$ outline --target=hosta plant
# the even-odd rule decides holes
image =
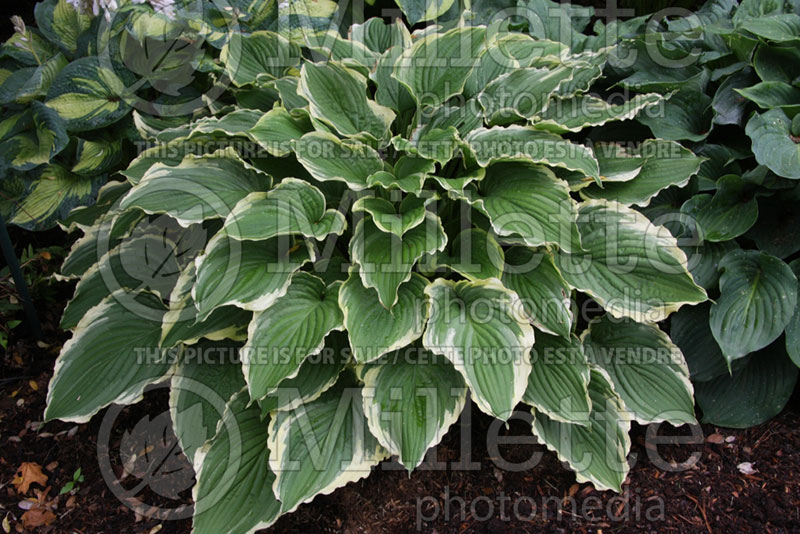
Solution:
[[[658,109],[665,98],[654,93],[609,102],[603,70],[613,49],[601,24],[592,36],[580,33],[588,21],[575,22],[574,35],[558,36],[556,22],[530,30],[525,23],[483,25],[480,13],[464,12],[457,18],[412,32],[402,23],[370,19],[346,32],[305,32],[301,39],[265,30],[240,35],[222,48],[216,68],[231,76],[231,100],[209,117],[151,133],[152,145],[124,170],[125,181],[108,184],[96,209],[83,215],[85,232],[66,259],[61,275],[79,280],[61,324],[73,333],[60,354],[49,389],[45,418],[84,422],[108,405],[136,402],[151,383],[170,381],[170,411],[179,442],[196,470],[194,530],[199,533],[250,532],[320,495],[366,475],[379,461],[393,456],[412,471],[457,419],[468,398],[489,415],[506,421],[520,404],[533,414],[532,432],[576,471],[578,480],[618,491],[627,475],[630,421],[682,424],[695,421],[692,384],[682,353],[656,324],[681,307],[706,301],[706,290],[695,284],[674,236],[626,204],[647,201],[669,186],[688,183],[703,161],[674,141],[650,138],[623,145],[611,139],[588,143],[583,132]],[[588,318],[577,308],[590,298],[606,310]],[[530,2],[545,13],[557,4]]]
[[[686,354],[704,421],[726,426],[743,427],[759,424],[778,414],[794,392],[800,364],[800,313],[797,276],[800,272],[800,229],[796,206],[800,193],[800,6],[797,2],[746,0],[740,3],[711,0],[691,18],[668,21],[658,33],[629,40],[624,47],[636,50],[655,35],[664,47],[662,55],[686,66],[665,77],[662,69],[645,59],[620,72],[622,86],[673,95],[667,100],[665,119],[638,118],[658,137],[680,141],[706,159],[697,177],[684,187],[668,189],[641,210],[655,221],[672,219],[669,225],[690,257],[690,268],[697,283],[707,290],[713,302],[682,310],[671,319],[671,336]]]

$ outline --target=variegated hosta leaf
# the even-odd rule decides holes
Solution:
[[[393,23],[387,23],[382,19],[378,17],[373,17],[360,24],[353,24],[349,30],[349,36],[351,40],[364,44],[370,50],[379,54],[383,53],[394,46],[411,47],[411,37],[408,29],[401,19],[395,19]]]
[[[410,279],[399,287],[397,294],[397,300],[390,311],[381,304],[376,291],[363,285],[356,269],[352,268],[347,280],[339,290],[339,304],[344,316],[344,324],[347,331],[354,359],[359,363],[366,363],[374,360],[385,354],[406,346],[422,336],[429,309],[424,293],[428,282],[424,277],[412,272]]]
[[[535,68],[523,68],[515,69],[492,80],[488,84],[477,97],[482,107],[485,120],[490,124],[505,124],[516,121],[520,118],[532,119],[544,111],[551,96],[556,93],[560,85],[572,78],[575,67],[563,65],[553,69]]]
[[[358,480],[368,475],[371,468],[386,457],[386,452],[369,431],[364,413],[361,388],[353,378],[349,376],[340,378],[336,386],[322,394],[319,398],[290,411],[277,412],[270,421],[268,443],[270,454],[270,467],[276,478],[271,487],[282,504],[281,512],[286,513],[294,511],[300,504],[311,501],[318,494],[328,494],[349,482]]]
[[[305,46],[315,53],[324,57],[326,61],[334,61],[364,76],[368,75],[370,70],[376,62],[380,54],[372,50],[362,43],[355,40],[344,39],[336,29],[304,34]]]
[[[79,139],[77,148],[76,161],[71,170],[71,172],[82,175],[100,174],[109,171],[119,163],[124,156],[121,139],[102,140],[93,140]]]
[[[619,202],[628,205],[635,204],[646,207],[652,198],[662,190],[672,185],[685,186],[691,177],[697,173],[703,160],[676,142],[655,139],[644,141],[637,150],[629,151],[628,155],[635,157],[645,157],[645,163],[633,179],[625,181],[604,182],[602,187],[594,184],[580,191],[583,198],[602,198]]]
[[[637,421],[643,424],[666,421],[674,425],[696,422],[694,414],[693,387],[689,379],[689,370],[680,349],[671,342],[668,336],[655,325],[638,323],[629,319],[615,320],[608,314],[592,321],[582,336],[583,345],[589,361],[605,370],[626,407]]]
[[[590,482],[599,490],[610,490],[621,492],[621,487],[629,471],[629,466],[626,458],[630,447],[630,421],[621,400],[614,390],[609,379],[602,370],[591,369],[588,390],[592,408],[591,413],[582,413],[583,424],[574,424],[559,422],[534,409],[533,432],[539,440],[558,455],[559,460],[567,462],[574,471],[578,482]]]
[[[312,117],[334,128],[339,134],[349,137],[364,137],[375,140],[386,139],[395,116],[393,111],[367,98],[367,80],[359,74],[333,62],[315,64],[308,62],[303,64],[298,91],[310,104],[309,109]]]
[[[35,101],[28,112],[10,117],[0,124],[0,165],[6,163],[13,169],[23,171],[33,169],[38,166],[49,162],[67,146],[69,139],[63,121],[56,112],[43,104]]]
[[[680,91],[673,95],[653,112],[645,111],[636,118],[639,122],[649,127],[655,137],[664,140],[682,140],[699,142],[708,137],[713,120],[712,97],[697,89],[693,88]]]
[[[446,13],[452,5],[454,0],[397,0],[397,4],[403,12],[411,25],[430,20],[435,20]]]
[[[281,505],[271,488],[275,477],[270,468],[271,455],[267,441],[268,421],[262,421],[258,405],[249,405],[250,399],[245,389],[234,395],[227,404],[214,437],[196,454],[197,482],[193,489],[195,508],[193,519],[193,532],[200,534],[218,534],[224,532],[252,532],[271,525],[281,513]]]
[[[285,107],[275,107],[261,117],[249,133],[250,137],[254,140],[270,154],[277,157],[282,157],[292,153],[292,142],[300,138],[305,134],[313,130],[310,120],[307,116],[294,117]]]
[[[286,294],[279,298],[267,309],[255,313],[248,329],[248,340],[242,351],[242,364],[251,398],[258,400],[268,395],[285,379],[296,375],[305,359],[310,355],[319,353],[323,348],[325,338],[332,330],[343,329],[343,316],[338,303],[340,281],[329,287],[320,279],[303,271],[294,274]]]
[[[571,254],[555,251],[555,263],[564,278],[571,286],[592,296],[610,313],[617,318],[628,317],[640,322],[659,322],[685,304],[693,304],[705,301],[707,297],[705,290],[696,285],[686,267],[687,261],[685,253],[677,247],[677,243],[666,228],[654,225],[643,215],[618,203],[601,200],[583,202],[579,207],[578,225],[584,252]]]
[[[138,184],[149,169],[157,164],[173,167],[180,165],[188,153],[185,146],[180,142],[164,145],[158,145],[144,150],[135,158],[130,163],[127,169],[119,172],[133,185]]]
[[[78,46],[78,39],[81,34],[90,27],[92,18],[78,9],[65,0],[48,0],[36,4],[34,13],[39,31],[52,42],[57,43],[60,48],[70,53],[76,53]]]
[[[506,266],[502,278],[503,285],[517,293],[527,315],[535,326],[545,332],[566,338],[570,336],[573,319],[570,297],[571,289],[554,264],[552,255],[544,251],[537,253],[527,247],[513,246],[505,251]]]
[[[582,145],[572,143],[556,135],[526,126],[513,125],[507,127],[481,128],[472,131],[465,139],[478,164],[484,167],[496,162],[513,161],[532,162],[579,172],[598,181],[600,180],[598,163],[590,149]]]
[[[447,251],[439,254],[435,258],[435,267],[448,267],[468,279],[474,281],[502,277],[505,260],[503,250],[493,235],[478,228],[470,228],[459,233],[450,245]]]
[[[376,363],[367,365],[362,374],[363,383],[364,410],[372,433],[390,454],[398,456],[401,464],[411,471],[421,464],[428,449],[436,445],[457,420],[466,402],[467,389],[461,376],[450,363],[421,349],[411,348],[392,353]]]
[[[590,369],[580,340],[574,335],[565,338],[537,332],[531,358],[532,367],[523,400],[537,411],[545,414],[554,421],[584,425],[589,425],[586,416],[592,408],[588,390],[590,379]]]
[[[398,300],[398,287],[411,278],[411,271],[418,260],[424,255],[443,250],[447,242],[447,238],[439,218],[431,212],[424,212],[425,220],[399,237],[395,234],[382,231],[371,218],[361,219],[355,230],[350,245],[350,254],[353,261],[358,265],[362,282],[368,288],[374,288],[383,306],[390,310]]]
[[[520,236],[525,244],[530,246],[555,245],[569,252],[582,250],[576,222],[578,205],[571,199],[568,186],[545,167],[516,163],[492,165],[487,169],[485,178],[474,187],[469,187],[461,194],[450,194],[462,199],[489,217],[495,232],[502,236]]]
[[[352,189],[361,190],[367,187],[369,176],[384,169],[383,162],[378,152],[366,145],[354,140],[340,140],[331,134],[322,132],[310,132],[293,143],[296,157],[306,170],[316,179],[322,182],[329,181],[343,181]]]
[[[100,220],[106,216],[111,210],[117,208],[121,197],[130,189],[131,185],[126,181],[119,181],[111,180],[99,188],[96,202],[92,205],[79,206],[71,210],[68,216],[60,221],[60,226],[66,231],[70,232],[77,228],[85,232],[90,228],[100,223]]]
[[[365,212],[372,216],[372,221],[382,232],[396,234],[399,238],[408,231],[424,223],[427,211],[426,206],[436,197],[421,198],[414,195],[408,195],[396,206],[390,201],[380,197],[363,197],[357,200],[350,209],[354,212]]]
[[[438,107],[451,97],[458,94],[462,91],[480,50],[484,45],[485,27],[458,27],[443,33],[432,33],[419,38],[397,59],[392,76],[408,88],[420,108],[424,106]]]
[[[611,103],[591,95],[580,95],[564,99],[555,99],[550,102],[546,109],[534,123],[535,127],[556,133],[577,132],[589,127],[601,126],[609,122],[629,120],[636,116],[641,110],[657,104],[663,100],[665,96],[655,93],[634,95],[630,100],[620,103]]]
[[[319,189],[305,181],[293,178],[286,178],[270,191],[251,193],[237,203],[225,221],[224,232],[229,236],[238,240],[263,240],[280,236],[298,234],[320,240],[331,234],[341,235],[347,224],[344,215],[335,209],[326,209],[325,197]]]
[[[214,309],[227,305],[234,305],[250,311],[264,310],[286,292],[293,273],[306,263],[312,260],[312,252],[306,243],[301,241],[293,244],[289,238],[278,238],[262,241],[237,241],[224,234],[218,234],[209,242],[203,255],[197,258],[197,280],[192,290],[192,296],[199,312],[198,320],[206,320]]]
[[[67,279],[78,278],[89,270],[92,266],[98,262],[105,251],[112,249],[120,243],[122,237],[128,235],[131,231],[143,217],[142,211],[134,210],[120,212],[116,209],[111,209],[108,213],[100,218],[96,225],[86,229],[83,236],[74,243],[61,268],[60,277]]]
[[[45,420],[60,419],[66,421],[85,422],[101,409],[112,403],[125,404],[136,402],[141,396],[146,386],[163,378],[168,372],[172,364],[168,355],[160,352],[161,318],[165,310],[161,300],[151,293],[141,292],[134,302],[147,308],[149,312],[147,317],[140,316],[133,304],[134,298],[121,290],[105,299],[82,318],[73,332],[73,337],[65,343],[56,362],[56,367],[48,389]]]
[[[266,31],[259,31],[246,36],[234,31],[231,38],[221,51],[220,60],[224,65],[227,74],[237,87],[255,83],[261,79],[267,80],[280,78],[288,69],[298,65],[301,57],[300,47],[278,34]]]
[[[188,156],[176,167],[157,164],[150,168],[139,183],[121,200],[122,209],[136,207],[148,213],[167,213],[185,227],[195,223],[202,223],[205,219],[225,218],[239,201],[251,192],[268,190],[271,185],[271,177],[246,163],[238,157],[233,149],[228,148],[207,156]]]
[[[431,313],[423,339],[424,347],[436,354],[441,354],[448,358],[462,375],[469,386],[476,404],[486,413],[504,420],[510,417],[516,404],[521,401],[531,368],[530,351],[534,342],[534,331],[525,318],[516,293],[507,289],[496,279],[477,282],[452,282],[439,278],[424,291],[431,301]]]
[[[779,337],[790,321],[797,303],[797,279],[789,266],[778,258],[756,250],[735,250],[730,252],[720,261],[719,269],[722,273],[720,280],[720,296],[712,305],[710,315],[711,330],[729,363],[767,346]]]
[[[401,191],[418,195],[422,192],[424,184],[426,178],[435,171],[435,165],[433,161],[424,158],[405,155],[400,157],[395,163],[392,172],[382,171],[375,173],[368,178],[368,185],[373,186],[378,185],[386,189],[398,189]]]
[[[193,463],[196,453],[206,441],[216,434],[217,426],[225,411],[227,401],[245,386],[240,365],[230,357],[238,352],[238,346],[232,342],[215,343],[205,342],[195,345],[186,347],[171,378],[169,402],[170,413],[175,434],[186,457]]]
[[[773,109],[763,114],[755,113],[747,124],[746,131],[752,142],[752,150],[758,163],[764,165],[780,176],[795,179],[800,178],[800,147],[792,133],[792,122],[781,109]]]
[[[251,133],[263,115],[260,111],[247,109],[235,109],[219,117],[213,116],[202,118],[194,122],[160,130],[156,133],[155,137],[158,142],[167,144],[179,141],[204,140],[234,137],[241,137],[253,140]]]

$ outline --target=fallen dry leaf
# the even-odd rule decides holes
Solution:
[[[44,508],[36,507],[25,512],[21,517],[22,523],[25,528],[32,528],[49,525],[55,521],[56,517],[54,513]]]
[[[32,483],[37,483],[44,487],[48,480],[48,476],[43,473],[40,465],[33,462],[23,462],[18,469],[12,483],[20,494],[27,494]]]
[[[743,474],[748,475],[752,475],[757,472],[754,468],[752,462],[744,462],[737,465],[738,470]]]
[[[721,434],[715,433],[706,437],[706,442],[714,444],[721,444],[725,441],[724,437]]]

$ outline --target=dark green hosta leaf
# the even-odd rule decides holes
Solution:
[[[510,417],[516,404],[522,400],[531,368],[530,351],[534,342],[534,331],[523,316],[517,294],[503,287],[498,279],[475,282],[464,281],[452,282],[439,278],[425,290],[431,302],[431,313],[423,339],[425,348],[436,354],[441,354],[448,358],[462,375],[469,386],[476,404],[486,413],[504,420]],[[483,312],[476,313],[476,302]]]
[[[319,353],[323,349],[325,337],[334,329],[343,329],[343,316],[338,304],[340,281],[329,287],[320,279],[305,272],[294,273],[286,293],[266,309],[255,313],[248,329],[248,342],[242,350],[243,368],[251,398],[257,400],[269,395],[285,379],[295,376],[304,360],[310,355]]]
[[[762,114],[755,113],[747,124],[746,132],[752,141],[752,149],[757,161],[779,175],[787,178],[800,179],[800,143],[797,136],[793,135],[791,129],[791,121],[781,109],[774,109]]]
[[[702,422],[730,428],[745,428],[763,423],[780,413],[792,395],[797,381],[798,369],[786,355],[782,342],[778,341],[771,345],[749,356],[745,365],[730,376],[726,373],[710,381],[697,383],[695,387],[697,402],[703,413]]]
[[[367,188],[368,178],[373,174],[383,170],[383,162],[378,152],[366,145],[354,140],[340,140],[331,134],[322,132],[310,132],[293,143],[297,159],[314,178],[322,182],[329,181],[341,181],[346,183],[351,189],[360,190]]]
[[[226,219],[224,229],[226,234],[237,240],[263,240],[280,236],[298,234],[320,240],[331,234],[341,235],[344,231],[347,223],[343,214],[335,209],[326,209],[326,202],[323,193],[308,182],[293,178],[286,178],[271,191],[251,193],[238,202]]]
[[[626,458],[630,447],[630,421],[621,400],[614,390],[608,377],[602,370],[591,369],[588,389],[592,410],[581,414],[581,424],[559,422],[534,409],[533,431],[537,438],[558,455],[559,460],[568,462],[575,471],[578,483],[590,482],[599,490],[611,490],[620,492],[629,471],[629,466]]]
[[[722,242],[731,240],[745,233],[756,223],[759,213],[758,202],[753,193],[752,187],[748,187],[741,177],[734,175],[729,175],[721,177],[717,184],[717,191],[713,196],[705,194],[694,196],[682,206],[681,211],[692,217],[699,228],[701,237],[711,242]]]
[[[740,95],[753,102],[761,108],[769,110],[775,108],[781,109],[789,115],[793,116],[800,112],[800,88],[792,86],[788,83],[778,81],[760,82],[750,87],[738,89],[736,90]]]
[[[453,0],[397,0],[397,4],[401,9],[411,25],[430,20],[435,20],[446,13],[453,4]]]
[[[350,243],[350,256],[359,267],[361,279],[365,286],[376,291],[383,306],[391,310],[398,298],[398,289],[402,284],[410,279],[412,270],[417,261],[424,255],[443,250],[447,243],[447,238],[439,218],[432,213],[426,211],[424,222],[416,226],[399,237],[395,234],[382,231],[373,220],[365,218],[357,225]]]
[[[315,64],[308,62],[303,64],[298,91],[308,101],[311,116],[333,128],[342,136],[379,140],[386,139],[395,116],[393,111],[367,98],[367,80],[359,74],[333,62]]]
[[[288,155],[292,152],[292,142],[298,140],[305,134],[313,130],[310,120],[306,117],[295,117],[283,107],[276,107],[263,115],[249,132],[251,137],[271,155],[281,157]]]
[[[759,250],[783,259],[787,258],[800,250],[800,212],[797,208],[800,197],[800,188],[794,188],[793,190],[781,192],[772,196],[759,199],[759,218],[755,225],[744,235],[755,242]]]
[[[4,42],[0,48],[0,56],[10,58],[23,65],[30,66],[36,66],[49,59],[59,52],[55,45],[51,43],[37,30],[26,29],[24,32],[14,32],[10,38]]]
[[[782,13],[773,15],[747,19],[742,22],[738,27],[765,39],[777,42],[782,42],[797,41],[800,37],[800,15],[792,13]]]
[[[428,449],[438,444],[451,426],[456,422],[466,402],[467,389],[461,376],[450,363],[421,349],[411,348],[387,355],[379,362],[366,366],[362,374],[364,410],[371,432],[389,453],[398,456],[401,464],[411,471],[421,464]]]
[[[136,298],[121,290],[104,300],[83,317],[73,332],[73,337],[66,342],[56,362],[56,368],[48,390],[45,420],[61,419],[65,421],[82,422],[88,421],[98,411],[112,403],[127,404],[139,401],[146,386],[166,376],[172,364],[167,355],[160,352],[161,318],[165,311],[161,300],[149,293],[142,293]],[[147,309],[149,315],[144,317],[137,313],[135,302]]]
[[[25,197],[20,201],[14,214],[10,219],[10,223],[29,230],[43,230],[55,226],[56,222],[66,217],[75,206],[88,204],[92,202],[101,186],[107,180],[105,175],[86,177],[73,174],[59,164],[54,163],[36,169],[26,176],[30,181],[28,190]]]
[[[318,398],[291,411],[277,412],[270,423],[268,441],[271,471],[276,474],[273,490],[282,504],[281,511],[286,514],[296,509],[300,504],[311,501],[316,495],[330,493],[341,486],[369,475],[370,469],[386,457],[386,452],[369,431],[363,409],[362,391],[353,378],[340,379],[334,388],[328,390]]]
[[[615,320],[607,314],[590,322],[589,328],[582,336],[583,345],[590,362],[604,369],[611,379],[615,390],[635,419],[642,424],[666,421],[674,425],[695,422],[692,384],[689,379],[689,370],[680,349],[671,342],[668,336],[655,325],[638,323],[629,319]]]
[[[635,150],[629,153],[634,156],[640,156],[646,158],[645,164],[635,178],[629,181],[609,183],[604,183],[602,188],[595,184],[581,190],[581,195],[586,198],[601,198],[617,201],[627,205],[636,204],[642,206],[647,206],[652,198],[665,188],[674,185],[681,187],[687,184],[690,178],[697,173],[703,160],[676,142],[654,139],[645,141]]]
[[[517,293],[523,305],[525,312],[536,327],[545,332],[569,338],[573,319],[570,298],[571,289],[554,264],[552,256],[544,251],[537,253],[527,247],[515,246],[506,250],[505,257],[507,263],[501,279],[504,285]]]
[[[230,342],[220,343],[206,343],[186,347],[171,379],[169,405],[174,430],[182,450],[190,462],[194,461],[196,454],[207,440],[215,436],[218,423],[222,419],[228,400],[245,386],[240,365],[229,358],[238,351],[238,346]]]
[[[630,100],[620,103],[608,102],[600,98],[590,95],[578,95],[571,98],[561,98],[552,100],[538,119],[534,121],[534,127],[541,129],[551,131],[555,133],[576,132],[588,127],[600,126],[613,121],[622,121],[632,119],[641,111],[663,101],[665,96],[654,93],[634,95]]]
[[[711,107],[712,98],[704,93],[697,91],[681,91],[674,95],[661,106],[662,113],[655,114],[641,113],[637,120],[649,127],[657,138],[668,140],[679,140],[700,141],[706,138],[710,132],[713,115]]]
[[[712,103],[712,107],[715,113],[714,119],[714,123],[724,125],[730,124],[741,125],[746,116],[748,105],[748,101],[741,96],[737,91],[739,89],[749,87],[757,83],[758,78],[749,68],[727,77],[722,83],[714,96]]]
[[[575,336],[559,337],[537,332],[532,354],[532,367],[523,401],[555,421],[587,425],[586,415],[592,410],[588,389],[590,378],[590,369],[580,340]]]
[[[790,321],[785,330],[786,348],[788,354],[796,366],[800,367],[800,304],[795,309],[794,313]],[[800,277],[800,260],[793,260],[789,265],[796,277]],[[800,278],[798,278],[798,302],[800,302]]]
[[[375,290],[364,286],[355,267],[339,291],[339,304],[344,316],[344,324],[347,331],[354,359],[359,363],[367,363],[376,359],[385,354],[406,346],[422,336],[429,309],[424,292],[428,282],[425,278],[413,272],[410,279],[399,287],[397,294],[397,300],[391,310],[387,310],[381,303]]]
[[[775,46],[762,43],[756,51],[753,57],[753,66],[760,79],[766,82],[772,81],[790,83],[790,84],[800,76],[800,52],[796,46]]]
[[[687,266],[697,284],[708,291],[712,290],[716,287],[720,277],[719,268],[720,261],[730,251],[739,248],[735,241],[725,241],[723,242],[704,242],[697,246],[684,246],[680,248],[686,253],[688,260]]]
[[[120,181],[110,180],[99,189],[96,201],[93,205],[87,206],[79,206],[70,211],[70,215],[61,221],[62,228],[66,228],[70,231],[77,227],[84,231],[99,223],[100,219],[105,217],[110,211],[118,206],[119,200],[126,192],[130,190],[131,185],[126,181]]]
[[[567,183],[557,178],[549,169],[541,166],[513,163],[492,165],[487,169],[485,178],[475,187],[468,188],[461,194],[453,194],[488,216],[496,233],[501,236],[520,236],[526,245],[533,246],[553,244],[568,252],[582,250],[576,224],[577,204],[571,199]]]
[[[722,272],[720,279],[720,296],[711,307],[710,323],[713,334],[729,363],[765,347],[778,338],[790,321],[797,302],[797,279],[788,265],[773,256],[754,250],[736,250],[727,254],[720,263],[719,267]]]
[[[391,201],[378,197],[363,197],[357,200],[351,208],[353,212],[365,212],[372,216],[372,221],[382,232],[391,233],[401,237],[407,232],[423,223],[426,217],[426,206],[436,197],[422,198],[412,195],[407,195],[396,208]]]
[[[398,112],[413,109],[415,105],[414,99],[407,88],[396,79],[392,75],[396,61],[408,47],[398,45],[385,50],[377,62],[370,74],[370,78],[376,83],[375,100],[380,104],[388,107]]]
[[[239,241],[219,233],[209,242],[203,255],[197,258],[197,280],[192,293],[201,320],[207,319],[212,311],[222,306],[233,305],[251,311],[264,310],[286,292],[293,273],[306,263],[312,260],[312,252],[303,241],[293,244],[289,238],[278,238],[262,241]]]
[[[679,249],[675,240],[665,228],[655,226],[641,214],[614,202],[600,201],[587,201],[580,205],[578,223],[584,252],[571,254],[555,251],[555,263],[565,280],[573,287],[594,297],[616,318],[628,317],[641,322],[659,322],[683,305],[704,302],[707,297],[705,291],[696,285],[686,267],[687,260],[684,252]]]
[[[446,266],[468,279],[473,281],[484,280],[491,278],[499,279],[503,276],[504,258],[503,250],[493,235],[479,228],[470,228],[459,233],[449,246],[448,250],[437,255],[435,259],[436,267]]]
[[[729,373],[727,363],[718,344],[714,338],[709,325],[710,303],[703,303],[696,306],[685,307],[677,312],[671,317],[670,328],[670,336],[674,343],[680,348],[686,359],[692,380],[696,382],[704,382]]]
[[[556,135],[525,126],[513,125],[507,127],[481,128],[473,131],[464,139],[478,162],[483,168],[495,162],[514,161],[533,162],[580,172],[599,181],[599,166],[591,150],[583,145],[574,144]]]
[[[259,31],[246,36],[237,32],[233,33],[232,37],[223,48],[220,55],[220,61],[224,64],[226,73],[237,87],[255,83],[261,80],[273,80],[281,77],[289,69],[298,65],[300,61],[301,51],[298,45],[275,33],[266,31]]]
[[[22,68],[15,71],[5,80],[0,85],[0,103],[5,104],[15,102],[19,104],[26,104],[46,96],[55,78],[69,62],[60,52],[36,68]]]
[[[108,126],[118,121],[129,113],[131,108],[125,101],[126,89],[122,80],[113,72],[103,67],[97,57],[85,57],[72,62],[63,69],[54,80],[48,92],[46,105],[57,112],[65,122],[67,130],[72,131],[94,130]]]
[[[249,405],[250,400],[247,391],[243,390],[233,396],[227,404],[216,434],[198,454],[197,483],[192,491],[195,508],[193,519],[193,532],[200,534],[218,534],[224,532],[251,532],[271,525],[281,513],[281,503],[277,500],[272,488],[275,476],[270,469],[271,452],[267,444],[268,421],[262,421],[258,405]]]
[[[120,206],[124,209],[135,207],[149,213],[166,213],[185,226],[211,219],[227,217],[236,204],[251,192],[268,190],[271,185],[271,176],[259,171],[239,158],[233,149],[229,148],[204,156],[186,156],[178,166],[156,165],[149,169],[138,184],[123,198]]]
[[[443,33],[433,33],[421,37],[397,59],[392,76],[406,86],[420,107],[427,106],[438,107],[451,97],[458,94],[462,91],[480,50],[484,45],[485,27],[458,27]]]

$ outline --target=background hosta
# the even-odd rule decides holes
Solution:
[[[687,268],[687,256],[670,232],[630,206],[647,205],[669,186],[686,186],[703,161],[675,141],[648,137],[626,144],[613,123],[663,111],[665,97],[653,92],[609,103],[612,82],[603,75],[615,52],[601,23],[591,37],[581,33],[590,17],[574,19],[572,32],[559,32],[557,4],[531,1],[525,5],[543,14],[545,25],[493,25],[482,11],[468,11],[411,34],[404,24],[371,19],[342,34],[303,27],[294,33],[260,30],[234,35],[208,63],[208,71],[230,78],[232,87],[197,116],[140,130],[153,144],[100,191],[98,205],[73,212],[84,232],[65,261],[61,276],[80,279],[61,323],[74,333],[59,357],[49,391],[46,418],[85,422],[108,404],[136,402],[150,383],[171,381],[170,413],[181,445],[197,471],[194,526],[197,532],[247,532],[268,524],[316,496],[364,476],[385,457],[393,456],[413,470],[456,420],[469,397],[486,413],[505,421],[522,402],[534,413],[532,432],[576,471],[578,480],[619,491],[626,476],[630,422],[694,423],[693,389],[681,350],[655,325],[680,308],[708,299]],[[591,297],[606,310],[587,319],[576,308]],[[637,18],[620,29],[633,33],[645,23]],[[429,12],[405,11],[412,20]]]
[[[778,414],[792,395],[800,367],[800,309],[797,305],[800,241],[797,210],[800,173],[800,6],[795,2],[743,1],[738,7],[735,2],[709,1],[693,18],[670,21],[654,36],[641,35],[624,43],[625,49],[642,51],[648,38],[660,45],[662,56],[690,65],[682,69],[672,69],[670,78],[654,63],[642,59],[617,73],[621,86],[670,94],[665,119],[638,118],[655,136],[680,141],[706,159],[697,176],[685,187],[667,189],[641,210],[656,222],[665,221],[690,257],[690,268],[696,281],[708,291],[713,302],[679,311],[671,320],[671,336],[686,354],[704,421],[726,426],[743,427],[759,424]]]

